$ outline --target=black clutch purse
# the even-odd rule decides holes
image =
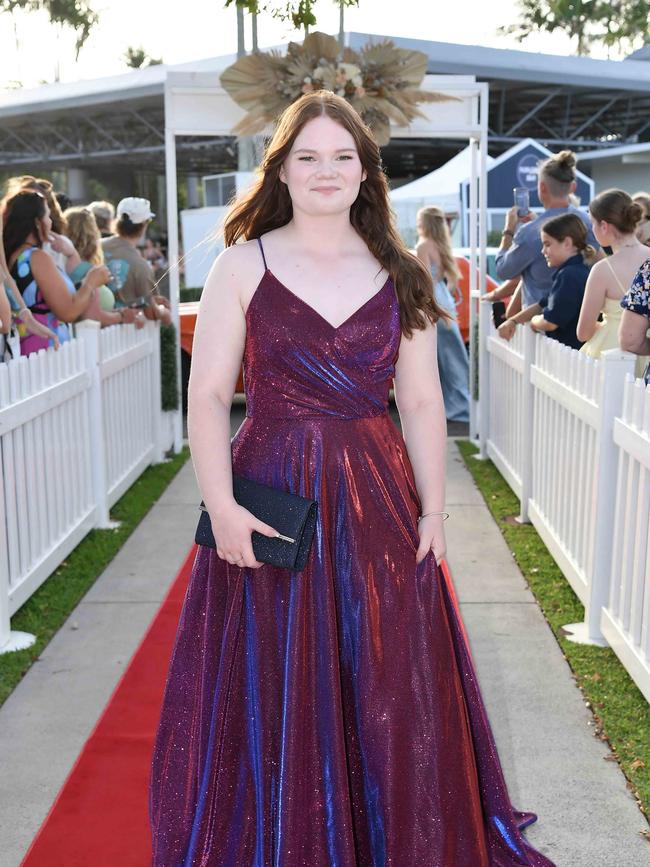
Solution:
[[[317,502],[233,474],[233,492],[236,502],[248,510],[260,520],[277,529],[281,536],[277,539],[252,531],[252,545],[255,556],[258,561],[300,572],[305,566],[313,537],[317,515]],[[202,501],[200,506],[202,510],[195,536],[195,543],[215,549],[216,545],[209,516]]]

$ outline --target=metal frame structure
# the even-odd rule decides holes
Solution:
[[[489,115],[488,140],[493,156],[528,136],[551,148],[567,146],[577,150],[601,148],[650,139],[650,62],[636,58],[620,62],[578,57],[560,57],[519,51],[398,38],[392,39],[400,47],[421,50],[428,56],[428,74],[471,75],[489,85]],[[215,77],[233,58],[213,58],[177,67],[157,66],[87,83],[47,85],[32,91],[15,91],[0,97],[0,172],[62,168],[96,168],[113,165],[117,159],[126,168],[163,173],[165,148],[165,82],[167,75],[189,70]],[[438,167],[451,156],[458,143],[452,139],[437,139],[434,149],[429,139],[395,135],[382,154],[391,177],[418,177]],[[190,136],[177,140],[179,173],[205,174],[236,169],[233,139],[228,134],[209,138]],[[354,49],[383,37],[351,32],[346,34],[346,43]]]

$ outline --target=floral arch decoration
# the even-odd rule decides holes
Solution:
[[[240,58],[221,74],[221,85],[234,101],[248,112],[232,131],[239,136],[248,136],[261,132],[276,120],[286,107],[305,93],[320,89],[330,90],[348,100],[372,131],[378,144],[382,147],[390,141],[390,121],[406,127],[417,117],[425,116],[418,107],[418,103],[451,101],[458,98],[438,92],[420,89],[426,72],[427,58],[423,52],[397,48],[391,40],[367,44],[357,52],[347,48],[341,51],[337,39],[319,31],[307,35],[303,43],[289,43],[286,55],[276,50],[254,53]]]

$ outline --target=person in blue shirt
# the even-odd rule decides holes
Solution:
[[[507,340],[511,339],[517,324],[528,322],[535,331],[544,332],[547,336],[578,350],[582,345],[577,336],[576,331],[590,265],[597,252],[588,243],[588,234],[584,223],[575,213],[565,213],[548,220],[541,229],[541,244],[548,267],[554,271],[549,294],[506,320],[498,329],[499,336]]]
[[[573,213],[584,223],[588,234],[588,243],[596,250],[600,249],[591,229],[589,215],[570,203],[570,198],[576,187],[576,158],[572,151],[566,150],[547,159],[540,165],[538,179],[538,196],[545,209],[541,215],[518,216],[516,206],[508,212],[500,246],[495,260],[497,274],[500,280],[509,280],[521,275],[521,299],[509,308],[515,311],[538,302],[550,293],[553,273],[542,252],[540,237],[540,229],[549,219],[562,214]]]

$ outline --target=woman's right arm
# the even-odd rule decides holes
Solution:
[[[56,317],[63,322],[74,322],[85,312],[92,298],[93,291],[107,279],[108,270],[102,266],[96,266],[88,272],[76,293],[71,294],[66,283],[51,257],[45,252],[41,250],[34,250],[31,259],[31,270],[40,291],[47,304]]]
[[[219,556],[234,564],[242,558],[245,566],[255,568],[261,565],[254,557],[250,533],[254,530],[269,536],[277,536],[277,531],[260,521],[236,502],[233,495],[230,435],[230,410],[243,355],[246,332],[245,315],[241,299],[245,296],[251,264],[250,250],[230,246],[218,257],[208,277],[202,294],[194,337],[188,393],[188,435],[198,484],[210,518]]]
[[[9,333],[12,319],[11,308],[8,297],[5,290],[3,282],[0,277],[0,333],[5,334]]]

